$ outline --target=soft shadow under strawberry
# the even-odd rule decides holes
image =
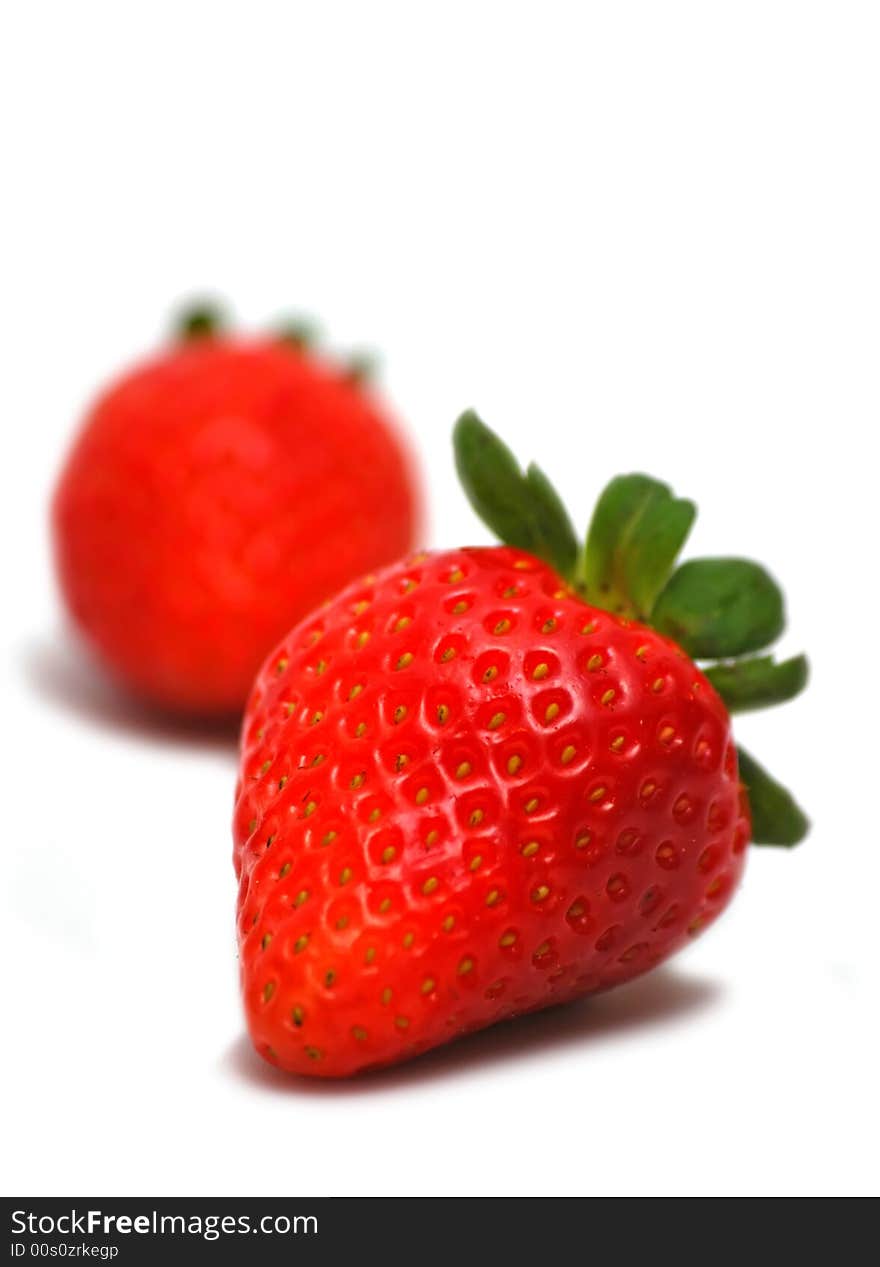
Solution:
[[[503,1022],[431,1051],[407,1063],[338,1080],[300,1077],[283,1073],[260,1058],[244,1034],[230,1046],[223,1059],[223,1069],[258,1089],[276,1094],[345,1096],[397,1091],[434,1080],[464,1076],[501,1062],[538,1058],[542,1053],[579,1044],[588,1058],[590,1043],[616,1041],[635,1031],[680,1022],[713,1006],[722,998],[723,988],[713,981],[684,975],[671,969],[660,969],[613,991]]]
[[[29,642],[20,650],[19,659],[22,675],[32,692],[59,710],[75,715],[89,725],[116,732],[148,743],[225,750],[234,755],[237,749],[240,720],[237,716],[214,720],[184,719],[167,716],[142,703],[115,685],[91,663],[72,635],[60,633],[54,636]]]

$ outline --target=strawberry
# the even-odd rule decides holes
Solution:
[[[737,889],[750,839],[794,844],[807,823],[786,791],[734,747],[728,710],[788,699],[805,683],[805,661],[748,656],[778,636],[784,618],[780,591],[762,567],[739,559],[693,560],[671,571],[694,517],[694,507],[645,475],[616,479],[601,496],[583,552],[553,488],[537,467],[523,475],[505,446],[471,413],[455,430],[459,468],[472,502],[509,544],[417,555],[353,585],[292,630],[261,669],[246,712],[234,829],[242,983],[247,1024],[258,1052],[286,1071],[332,1077],[398,1061],[498,1020],[615,986],[657,965],[711,924]],[[725,661],[702,672],[692,657]]]
[[[61,587],[72,616],[104,664],[133,691],[163,708],[185,714],[215,716],[240,712],[255,673],[266,654],[292,624],[366,569],[385,564],[411,547],[417,501],[410,464],[393,427],[358,375],[325,362],[309,351],[299,330],[253,339],[226,333],[202,310],[187,316],[183,337],[110,387],[92,408],[60,478],[53,504],[54,542]]]

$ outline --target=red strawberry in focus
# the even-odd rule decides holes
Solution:
[[[681,645],[639,621],[607,611],[652,595],[650,614],[704,654],[715,644],[736,657],[774,637],[782,617],[777,590],[763,570],[739,560],[694,561],[666,579],[694,512],[663,486],[639,476],[612,483],[599,505],[583,559],[555,493],[535,467],[523,477],[500,442],[470,414],[456,432],[460,466],[471,498],[495,527],[503,519],[519,539],[513,547],[458,550],[409,559],[355,585],[294,629],[262,668],[246,713],[235,829],[239,936],[246,1018],[257,1051],[286,1070],[332,1077],[395,1062],[495,1021],[620,984],[660,963],[717,918],[736,889],[750,836],[750,818],[725,703]],[[803,680],[803,661],[777,665],[764,657],[724,664],[726,695],[736,707],[788,697]],[[784,791],[750,761],[757,835],[793,842],[806,824]],[[695,591],[685,569],[703,572]]]
[[[651,630],[581,603],[550,568],[523,552],[504,547],[446,552],[386,569],[374,582],[350,588],[318,616],[298,627],[261,673],[247,718],[236,834],[241,883],[239,924],[247,1017],[257,1049],[289,1070],[334,1075],[401,1058],[498,1019],[623,982],[666,958],[723,909],[740,878],[749,831],[726,710],[707,680],[676,646]]]
[[[62,591],[74,620],[106,666],[133,691],[163,708],[185,714],[217,716],[240,711],[260,661],[291,625],[363,571],[389,562],[411,546],[417,510],[411,465],[391,422],[357,377],[319,359],[294,338],[225,336],[200,314],[189,321],[191,335],[122,377],[93,406],[63,470],[52,507],[55,549]]]

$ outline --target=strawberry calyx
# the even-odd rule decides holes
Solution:
[[[724,701],[730,713],[749,711],[788,701],[804,690],[808,677],[808,662],[803,654],[778,663],[770,656],[745,658],[739,661],[726,661],[704,666],[704,672]]]
[[[523,470],[503,441],[470,409],[456,421],[453,438],[456,466],[464,490],[476,513],[503,542],[534,554],[552,566],[584,601],[626,619],[644,622],[678,643],[701,667],[732,714],[789,701],[805,687],[809,670],[804,655],[777,663],[771,655],[756,656],[779,637],[785,626],[784,600],[778,584],[759,563],[737,557],[697,558],[675,565],[697,515],[695,503],[676,496],[667,484],[639,472],[613,478],[598,499],[583,546],[553,484],[535,463]],[[794,845],[806,835],[810,823],[791,795],[740,747],[740,775],[751,805],[754,844]]]
[[[378,368],[378,362],[376,357],[373,353],[366,351],[357,351],[348,355],[342,366],[344,375],[352,383],[357,385],[370,383],[375,379]]]
[[[210,301],[194,301],[179,311],[174,321],[173,332],[175,339],[182,342],[215,337],[225,331],[227,324],[225,314],[219,305]]]
[[[185,343],[215,338],[228,332],[230,324],[226,314],[219,304],[209,301],[196,301],[181,309],[174,320],[172,331],[175,341]],[[292,316],[283,319],[275,327],[273,333],[278,342],[300,351],[316,350],[320,342],[320,330],[316,323],[306,317]],[[337,368],[342,377],[355,386],[365,386],[374,381],[377,376],[379,366],[377,357],[370,351],[354,351],[337,359]]]
[[[288,344],[298,349],[308,349],[317,345],[320,335],[319,329],[315,323],[307,318],[297,317],[289,317],[276,326],[276,334],[280,341]]]
[[[809,831],[810,822],[789,791],[771,776],[751,755],[738,745],[739,775],[748,795],[751,814],[753,843],[790,847],[799,843]]]

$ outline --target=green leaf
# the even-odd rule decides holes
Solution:
[[[456,469],[465,492],[473,508],[488,527],[505,543],[527,550],[535,550],[538,541],[531,520],[531,511],[527,504],[521,471],[516,459],[499,437],[483,424],[474,411],[465,411],[457,421],[453,434]]]
[[[696,516],[696,508],[693,502],[671,497],[667,499],[657,498],[648,503],[638,521],[625,548],[623,567],[626,586],[637,612],[646,615],[650,612],[669,577],[677,557],[689,533]]]
[[[598,602],[614,594],[622,594],[619,559],[621,540],[651,501],[671,497],[671,490],[660,482],[641,473],[615,477],[605,488],[596,504],[587,534],[584,565],[584,577],[588,594]]]
[[[776,781],[743,749],[738,748],[740,780],[747,790],[752,820],[752,839],[756,845],[769,845],[794,846],[804,838],[809,830],[809,821],[788,790]]]
[[[524,475],[512,452],[480,419],[474,411],[465,411],[455,425],[453,440],[457,471],[466,495],[477,514],[502,541],[535,554],[551,564],[564,576],[570,576],[578,548],[574,530],[555,489],[540,469],[532,465]]]
[[[806,684],[808,676],[808,663],[805,656],[801,655],[778,663],[770,656],[714,665],[704,671],[730,712],[742,712],[784,702],[798,695]]]
[[[578,556],[578,544],[575,532],[565,508],[555,488],[540,468],[534,462],[528,466],[526,473],[526,484],[532,495],[532,508],[540,539],[548,544],[555,567],[564,576],[570,576]]]
[[[688,561],[677,569],[660,595],[650,619],[654,627],[675,640],[694,658],[707,659],[735,657],[762,649],[778,637],[784,626],[784,609],[781,591],[769,574],[758,563],[736,558],[705,558]]]
[[[178,315],[174,324],[174,337],[183,341],[214,337],[226,328],[225,316],[220,306],[209,302],[198,302],[185,307]]]
[[[293,317],[282,321],[276,328],[276,335],[281,342],[289,344],[298,349],[307,349],[312,347],[317,343],[319,335],[318,327],[310,319]]]
[[[604,490],[596,506],[588,532],[584,561],[584,577],[587,596],[599,605],[628,615],[647,616],[664,585],[695,518],[696,509],[691,502],[675,498],[669,486],[644,474],[635,473],[614,478]]]
[[[351,382],[357,384],[369,384],[376,378],[379,368],[379,361],[378,357],[368,352],[357,352],[349,355],[343,364],[343,374]]]

